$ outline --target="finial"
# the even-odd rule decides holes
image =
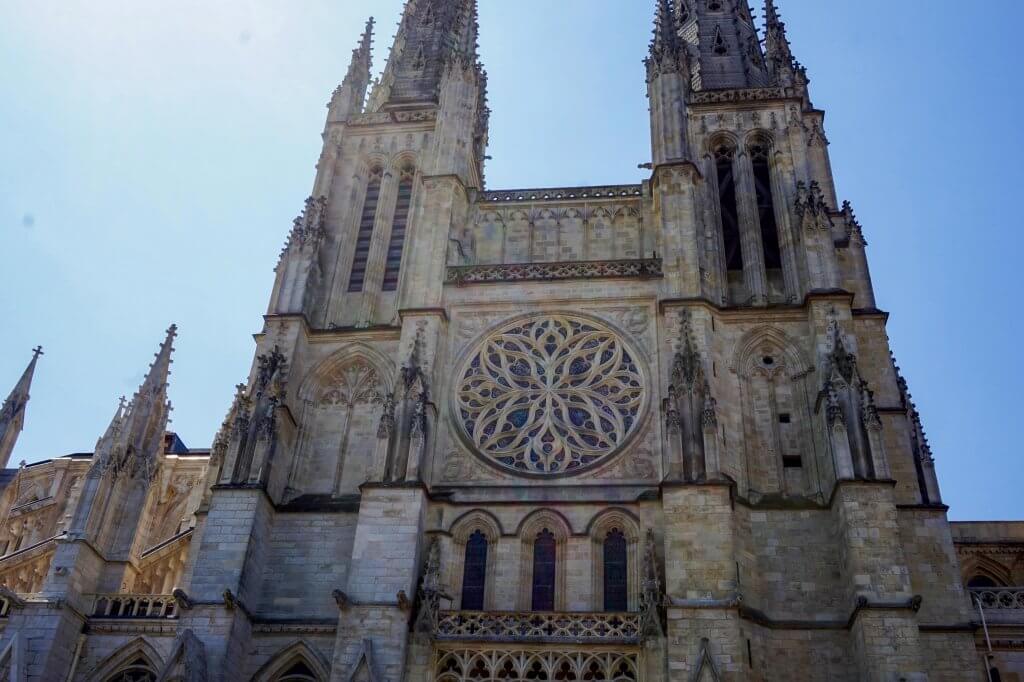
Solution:
[[[33,359],[36,359],[42,355],[44,355],[44,352],[42,346],[38,346],[33,349]]]

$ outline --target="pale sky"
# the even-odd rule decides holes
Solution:
[[[123,394],[132,395],[170,322],[181,327],[170,390],[175,407],[173,428],[190,447],[208,447],[238,383],[247,373],[273,279],[272,269],[293,218],[310,192],[327,102],[370,13],[379,20],[375,67],[381,68],[401,11],[400,0],[3,0],[0,11],[0,266],[4,275],[0,306],[0,396],[15,383],[37,343],[45,346],[14,464],[91,450]],[[1016,353],[1021,237],[1022,137],[1017,116],[1021,98],[1017,55],[1019,2],[779,0],[797,56],[809,69],[813,102],[824,110],[839,194],[852,202],[866,234],[879,306],[889,311],[891,342],[923,415],[952,519],[1024,518],[1018,450],[1024,434],[1018,398],[1022,375]],[[654,0],[481,0],[481,54],[490,75],[491,139],[488,188],[638,182],[650,153],[642,61],[650,33]]]

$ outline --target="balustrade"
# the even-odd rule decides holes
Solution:
[[[642,632],[642,619],[640,613],[571,613],[442,611],[438,614],[434,637],[441,640],[480,641],[525,641],[587,643],[636,643],[640,641]]]
[[[176,619],[178,615],[177,603],[172,595],[120,594],[100,594],[95,596],[93,612],[92,617],[97,618],[144,619]]]
[[[1024,609],[1024,587],[1006,587],[1004,588],[970,588],[971,596],[987,610],[1005,610]]]

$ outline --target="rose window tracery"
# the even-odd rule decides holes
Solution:
[[[541,315],[506,324],[477,345],[458,375],[455,400],[456,416],[466,438],[487,461],[522,474],[548,475],[577,472],[608,458],[623,446],[637,427],[646,398],[643,375],[638,363],[638,356],[619,335],[603,325],[586,318],[567,315]]]

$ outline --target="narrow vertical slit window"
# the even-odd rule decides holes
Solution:
[[[464,566],[461,608],[468,611],[482,611],[484,607],[484,598],[486,583],[486,572],[488,548],[488,540],[481,531],[477,530],[470,536],[466,545]]]
[[[604,612],[622,612],[628,610],[628,577],[627,541],[622,531],[617,528],[613,528],[608,533],[604,542],[603,573]]]
[[[715,152],[718,186],[720,213],[721,217],[726,267],[728,271],[737,271],[742,272],[744,266],[741,246],[738,213],[737,208],[735,180],[733,170],[734,148],[725,144],[716,147]]]
[[[553,611],[555,607],[556,544],[555,536],[546,527],[537,536],[534,542],[533,563],[532,611]]]
[[[759,218],[766,269],[778,269],[782,268],[781,251],[775,214],[774,200],[772,192],[769,150],[769,145],[762,140],[753,144],[749,149],[753,170]]]
[[[410,168],[402,169],[398,190],[395,210],[388,247],[383,284],[383,291],[395,291],[398,285],[405,239],[407,229],[413,189],[414,170]]]
[[[363,292],[367,265],[381,189],[382,172],[377,169],[372,171],[367,186],[356,241],[352,267],[348,288],[349,292]]]

